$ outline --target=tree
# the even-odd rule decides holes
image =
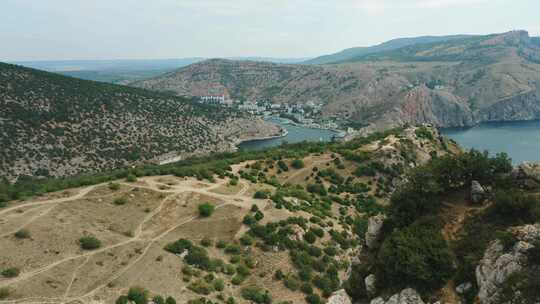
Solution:
[[[126,181],[129,182],[136,182],[137,180],[137,179],[136,175],[132,174],[128,174],[126,178]]]
[[[434,228],[424,223],[416,223],[403,229],[394,231],[390,236],[385,239],[378,254],[378,260],[385,274],[385,280],[397,286],[403,286],[404,283],[410,284],[414,287],[420,290],[434,289],[441,287],[453,275],[452,256],[447,243],[442,236],[439,227]]]
[[[204,204],[200,204],[198,208],[199,214],[202,217],[210,217],[213,213],[215,209],[215,206],[209,203],[202,203]]]

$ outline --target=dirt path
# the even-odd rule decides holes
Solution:
[[[85,300],[131,269],[144,258],[152,246],[173,231],[182,226],[197,220],[199,216],[192,216],[185,219],[155,237],[148,239],[143,238],[145,224],[152,220],[163,208],[166,202],[180,194],[190,192],[212,197],[224,201],[224,203],[217,205],[217,209],[232,205],[248,208],[253,199],[244,195],[249,189],[249,183],[241,181],[242,188],[237,194],[229,195],[211,192],[211,190],[224,185],[228,180],[221,180],[216,184],[212,184],[207,187],[203,188],[182,184],[172,186],[168,185],[169,189],[163,190],[159,188],[161,184],[148,177],[139,180],[147,182],[148,186],[137,184],[120,182],[121,184],[134,188],[146,189],[160,193],[170,194],[162,200],[156,208],[143,218],[137,227],[132,238],[95,250],[67,257],[35,270],[23,273],[17,277],[0,283],[0,287],[6,287],[27,280],[52,269],[64,263],[78,259],[84,258],[80,265],[73,271],[70,282],[65,291],[62,298],[40,298],[36,297],[9,301],[0,301],[0,303],[66,303],[75,301],[86,302]],[[145,243],[144,249],[138,257],[119,271],[95,288],[83,295],[70,297],[71,288],[78,276],[81,268],[95,255],[116,248],[128,245],[134,242],[141,242]],[[68,197],[18,205],[1,211],[0,215],[25,207],[47,205],[54,205],[44,210],[24,223],[21,227],[25,226],[48,213],[60,203],[74,201],[83,198],[94,189],[101,185],[95,185],[80,189],[76,195]],[[9,232],[4,235],[15,233]]]

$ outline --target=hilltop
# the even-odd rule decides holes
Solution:
[[[404,124],[430,123],[442,127],[472,126],[481,122],[537,119],[540,114],[539,100],[540,76],[540,47],[523,30],[500,34],[466,37],[457,36],[449,40],[421,43],[349,58],[337,64],[317,65],[297,65],[275,64],[245,61],[211,60],[192,65],[152,79],[133,83],[132,85],[153,90],[170,92],[184,96],[198,96],[210,87],[228,92],[233,98],[241,100],[269,100],[276,103],[294,103],[311,101],[324,104],[321,115],[326,118],[334,118],[338,121],[365,127],[365,131],[381,130]]]
[[[0,176],[12,181],[22,176],[67,176],[85,172],[94,172],[148,162],[158,162],[167,158],[179,156],[183,158],[212,152],[229,151],[234,149],[233,143],[254,137],[271,135],[279,132],[277,127],[238,112],[201,105],[190,100],[129,87],[87,81],[7,64],[0,63],[0,166]]]
[[[374,46],[349,48],[334,54],[325,55],[303,62],[306,64],[329,64],[347,61],[363,56],[380,52],[393,50],[412,45],[428,44],[455,40],[472,37],[468,35],[451,35],[449,36],[426,36],[407,38],[401,38],[390,40]]]
[[[519,292],[525,301],[538,301],[537,277],[539,262],[540,226],[531,225],[540,219],[538,167],[529,165],[513,171],[506,155],[491,156],[475,151],[463,152],[452,142],[440,136],[436,129],[423,126],[396,129],[343,143],[306,143],[284,146],[264,151],[243,151],[160,166],[145,166],[104,175],[71,178],[70,186],[46,179],[38,186],[0,188],[0,192],[21,191],[40,195],[0,205],[0,274],[0,297],[7,303],[146,303],[149,298],[170,297],[183,304],[250,303],[401,303],[469,303],[496,304],[495,299]]]

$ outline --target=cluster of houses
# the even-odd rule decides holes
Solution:
[[[338,124],[332,121],[321,121],[321,112],[323,104],[312,101],[308,101],[304,103],[292,103],[290,104],[274,103],[267,100],[251,101],[240,101],[232,100],[227,92],[219,94],[214,94],[202,95],[198,97],[199,102],[206,104],[210,104],[228,107],[234,107],[240,110],[256,115],[262,116],[266,118],[276,116],[288,119],[295,123],[301,124],[310,127],[336,130],[339,129]]]

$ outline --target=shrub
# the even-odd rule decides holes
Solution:
[[[240,242],[245,246],[249,246],[253,245],[254,241],[253,238],[246,234],[240,238]]]
[[[509,190],[505,191],[498,191],[495,195],[493,204],[490,211],[490,214],[496,221],[507,224],[512,224],[533,223],[539,219],[540,219],[540,201],[534,196],[525,194],[517,190]]]
[[[192,242],[186,239],[179,239],[178,241],[171,243],[167,244],[164,249],[172,253],[176,254],[180,254],[187,250],[191,249],[193,246]]]
[[[266,199],[270,196],[269,195],[268,191],[260,190],[255,192],[254,197],[256,199]]]
[[[124,205],[128,202],[127,198],[123,197],[119,197],[119,198],[114,199],[113,203],[116,205]]]
[[[259,211],[259,207],[255,204],[253,204],[251,208],[251,212],[255,212]]]
[[[323,185],[321,184],[309,184],[306,189],[307,189],[308,192],[321,195],[321,196],[325,196],[327,195],[327,191]]]
[[[283,280],[284,286],[293,291],[295,291],[299,289],[301,285],[301,283],[296,277],[292,276],[288,276]]]
[[[385,239],[380,249],[378,256],[378,260],[384,272],[386,280],[397,286],[407,283],[420,290],[441,287],[453,274],[452,257],[447,243],[443,238],[439,228],[433,228],[424,224],[416,223],[403,229],[394,231],[390,236]]]
[[[16,232],[15,232],[14,236],[19,239],[25,239],[30,238],[30,231],[27,229],[23,229],[25,228],[21,229]]]
[[[310,230],[304,234],[304,240],[309,243],[312,244],[316,241],[317,237],[314,232],[313,232]]]
[[[306,302],[310,304],[321,304],[325,303],[323,301],[318,294],[310,294],[306,296]]]
[[[216,279],[215,281],[214,279],[213,286],[216,291],[223,291],[225,287],[224,281],[221,279]]]
[[[109,189],[113,191],[116,191],[120,189],[120,185],[117,183],[109,183],[108,186]]]
[[[157,295],[152,298],[153,304],[165,304],[165,300],[161,295]]]
[[[115,304],[129,304],[130,301],[129,300],[127,296],[123,295],[122,295],[120,296],[119,296],[115,302]]]
[[[278,166],[280,170],[285,172],[289,170],[289,169],[287,165],[283,160],[279,160],[277,163]]]
[[[166,298],[165,304],[176,304],[176,300],[172,297],[170,296]]]
[[[254,218],[257,222],[263,219],[264,218],[264,214],[260,211],[257,211],[254,216]]]
[[[225,248],[225,253],[232,254],[239,254],[241,251],[241,249],[239,245],[237,244],[228,244]]]
[[[232,278],[231,283],[234,285],[238,285],[242,284],[245,279],[246,279],[246,277],[238,274],[236,275]]]
[[[257,222],[254,217],[254,216],[247,214],[249,215],[244,216],[243,223],[244,224],[248,226],[250,226],[256,223]]]
[[[188,284],[188,289],[189,289],[198,294],[207,295],[208,295],[213,291],[213,287],[203,280],[196,280],[198,281],[194,282],[189,285]]]
[[[200,242],[201,245],[205,247],[209,247],[212,246],[213,242],[211,239],[207,238],[203,238]]]
[[[216,247],[222,249],[226,247],[227,245],[227,241],[223,240],[218,240],[216,243]]]
[[[20,270],[19,269],[15,267],[11,267],[6,269],[1,272],[2,276],[6,277],[7,278],[12,278],[16,277],[20,274]]]
[[[131,301],[132,301],[136,304],[147,304],[148,302],[148,291],[143,288],[139,287],[131,287],[128,292],[127,298]]]
[[[291,164],[292,167],[296,169],[299,169],[304,168],[305,164],[304,164],[303,160],[299,159],[294,159]]]
[[[210,217],[213,213],[215,209],[215,206],[209,203],[203,203],[198,206],[199,215],[202,217]]]
[[[241,293],[242,297],[247,300],[259,304],[268,304],[272,303],[272,299],[268,291],[262,289],[258,287],[244,287],[246,288],[242,288]]]
[[[79,239],[79,241],[80,247],[84,250],[93,250],[97,249],[101,247],[101,241],[95,237],[91,236],[86,236]]]
[[[129,182],[135,182],[137,181],[137,177],[133,174],[128,174],[126,178],[126,181]]]

